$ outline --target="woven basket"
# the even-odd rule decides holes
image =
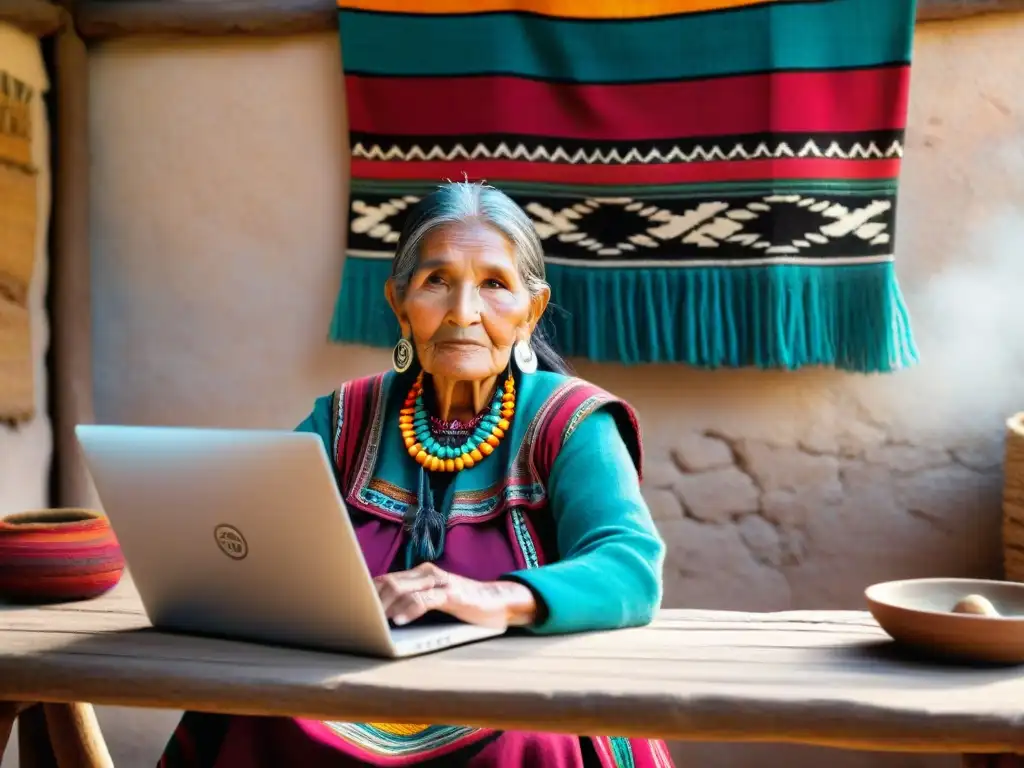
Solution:
[[[111,590],[120,580],[125,564],[117,539],[106,517],[99,512],[82,509],[46,509],[15,514],[0,518],[0,601],[27,603],[43,603],[90,599]]]
[[[37,175],[20,167],[0,163],[0,293],[20,304],[24,305],[35,267],[37,223]]]
[[[16,305],[0,294],[0,423],[9,422],[19,423],[31,420],[35,411],[35,373],[31,342],[31,321],[29,309]]]
[[[1007,421],[1004,467],[1003,508],[1003,545],[1005,578],[1011,581],[1024,582],[1024,411],[1012,417]]]

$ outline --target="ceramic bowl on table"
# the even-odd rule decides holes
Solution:
[[[883,630],[899,643],[931,655],[971,662],[1006,664],[1024,664],[1024,583],[973,579],[943,578],[928,578],[887,582],[873,585],[864,592],[870,611]],[[999,615],[983,615],[953,611],[962,601],[971,596],[978,596],[997,611]]]
[[[119,583],[125,564],[121,549],[106,517],[100,512],[84,509],[47,509],[19,513],[0,518],[0,601],[23,603],[48,603],[90,599],[103,594]]]

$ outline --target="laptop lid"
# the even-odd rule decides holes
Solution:
[[[397,653],[321,439],[315,434],[278,431],[79,425],[76,432],[102,503],[114,529],[149,618],[157,627],[384,656]]]

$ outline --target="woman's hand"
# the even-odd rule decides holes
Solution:
[[[412,622],[432,610],[444,612],[464,622],[497,628],[528,625],[536,619],[537,605],[532,591],[518,582],[506,581],[481,582],[451,574],[430,563],[424,563],[411,570],[387,574],[373,579],[387,617],[399,626]]]

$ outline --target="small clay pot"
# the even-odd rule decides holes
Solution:
[[[0,518],[0,601],[37,604],[89,599],[103,594],[115,586],[121,578],[125,564],[120,547],[108,520],[102,513],[84,509],[49,509],[19,513]]]

